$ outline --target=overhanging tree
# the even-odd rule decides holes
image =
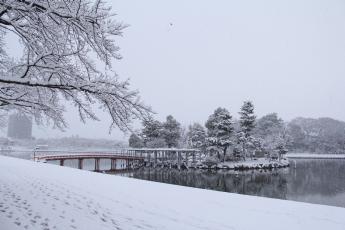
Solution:
[[[115,21],[110,8],[106,6],[104,2],[100,0],[93,2],[87,0],[71,1],[57,0],[52,1],[16,0],[2,0],[0,6],[0,113],[15,109],[34,116],[37,122],[48,121],[53,121],[54,126],[62,129],[67,126],[64,116],[65,107],[64,101],[70,101],[78,110],[80,118],[84,123],[87,119],[98,120],[92,105],[97,105],[102,109],[110,114],[112,121],[110,128],[116,126],[123,130],[129,129],[132,119],[137,118],[141,119],[146,118],[152,111],[141,102],[137,91],[130,90],[128,81],[121,81],[112,68],[111,61],[122,58],[118,52],[119,48],[115,43],[115,36],[121,36],[125,25]],[[19,60],[13,61],[3,48],[5,35],[11,33],[17,35],[23,47],[23,57]],[[96,59],[101,63],[96,65]],[[99,70],[101,65],[103,71]],[[96,58],[91,58],[93,54]]]

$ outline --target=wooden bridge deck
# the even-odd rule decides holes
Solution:
[[[135,160],[143,160],[144,158],[145,157],[135,156],[130,156],[114,154],[84,154],[80,153],[82,154],[70,154],[56,155],[52,155],[36,156],[35,159],[38,160],[47,160],[47,161],[64,159],[65,160],[87,159],[97,159],[95,158],[104,159],[117,159],[128,160],[126,159]]]

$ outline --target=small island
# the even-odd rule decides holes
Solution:
[[[169,115],[165,122],[161,122],[151,117],[143,122],[143,128],[139,131],[131,135],[129,139],[129,146],[139,151],[141,150],[147,155],[145,163],[145,167],[156,167],[186,169],[195,168],[193,169],[232,170],[261,169],[268,169],[288,167],[289,163],[283,156],[288,152],[287,147],[289,139],[284,122],[278,117],[276,113],[269,114],[258,119],[254,113],[254,104],[250,101],[245,101],[240,109],[239,115],[239,119],[235,119],[226,108],[218,108],[209,117],[204,126],[198,123],[191,124],[187,129],[182,127],[181,125],[173,116]]]

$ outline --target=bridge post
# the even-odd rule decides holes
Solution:
[[[99,161],[100,159],[99,158],[95,158],[95,169],[94,167],[95,171],[99,171],[100,169],[99,165]]]
[[[116,159],[111,159],[111,171],[115,171],[116,169]]]
[[[162,154],[161,159],[163,166],[165,165],[165,151],[164,150],[160,153]]]
[[[154,167],[156,167],[157,163],[157,151],[154,151]]]
[[[78,169],[83,169],[83,159],[81,158],[79,159],[78,160]]]
[[[179,151],[177,152],[177,156],[178,160],[177,158],[178,162],[178,167],[180,170],[181,164],[181,152]]]
[[[60,159],[60,166],[64,166],[64,159]]]

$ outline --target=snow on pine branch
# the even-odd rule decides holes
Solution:
[[[89,119],[98,120],[97,116],[92,109],[92,104],[97,104],[111,115],[112,121],[111,128],[117,126],[123,130],[129,129],[132,118],[146,119],[152,111],[141,102],[137,91],[129,90],[129,81],[121,81],[111,67],[112,60],[120,59],[119,48],[115,43],[114,37],[122,35],[122,31],[127,25],[116,22],[110,8],[102,1],[91,2],[86,0],[74,1],[58,0],[54,1],[32,0],[0,0],[0,44],[3,43],[4,33],[13,33],[17,35],[24,46],[23,56],[18,62],[11,61],[4,49],[0,49],[0,109],[4,111],[12,109],[16,109],[33,115],[38,122],[53,120],[55,126],[62,128],[67,126],[63,115],[65,110],[64,105],[65,100],[71,101],[77,108],[82,121]],[[90,54],[95,54],[105,67],[103,72],[98,70],[94,59],[90,58]]]

